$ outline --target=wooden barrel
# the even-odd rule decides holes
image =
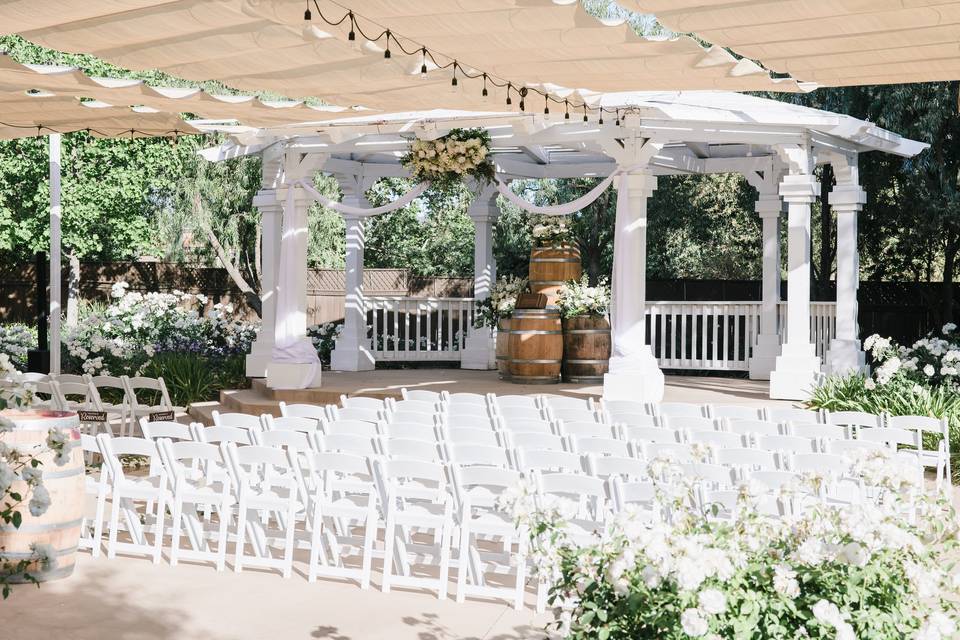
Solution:
[[[535,293],[544,293],[548,298],[547,306],[556,306],[558,290],[569,280],[579,280],[582,272],[580,251],[576,247],[568,246],[561,247],[534,247],[531,253],[529,268],[529,282],[531,291]]]
[[[14,423],[14,430],[0,434],[0,441],[25,453],[43,450],[42,454],[36,456],[41,462],[43,486],[48,490],[51,503],[46,512],[38,517],[31,515],[28,505],[28,489],[22,480],[13,483],[11,490],[25,496],[25,501],[18,509],[22,516],[20,528],[0,522],[0,547],[6,560],[13,562],[34,556],[29,547],[33,543],[50,544],[53,548],[56,562],[46,571],[36,563],[26,570],[40,582],[66,577],[73,572],[80,535],[84,507],[85,487],[83,454],[80,446],[79,421],[75,412],[3,410],[2,415]],[[54,455],[44,444],[50,428],[66,430],[68,444],[72,445],[68,462],[60,467],[54,462]],[[22,576],[10,576],[10,582],[23,582]]]
[[[509,368],[512,382],[523,384],[550,384],[559,382],[563,348],[562,332],[559,312],[554,309],[517,309],[511,319],[509,338]]]
[[[503,318],[498,321],[495,352],[496,354],[497,370],[501,379],[509,379],[510,375],[509,366],[509,342],[510,318]]]
[[[602,383],[604,374],[608,371],[611,348],[610,324],[608,318],[601,316],[579,316],[563,320],[563,357],[562,376],[564,381],[579,383]]]

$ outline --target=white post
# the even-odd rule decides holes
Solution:
[[[857,293],[859,286],[858,232],[858,213],[866,202],[866,193],[859,185],[857,166],[854,161],[846,170],[836,169],[838,182],[829,195],[829,202],[837,217],[836,327],[836,336],[830,343],[826,358],[826,371],[833,374],[841,374],[864,370],[866,360],[859,338]]]
[[[261,189],[255,197],[253,203],[261,212],[261,329],[246,359],[246,376],[251,377],[265,377],[268,364],[272,358],[272,352],[275,344],[276,300],[277,273],[281,232],[282,206],[274,189]]]
[[[645,303],[647,200],[656,188],[657,180],[647,169],[623,176],[618,197],[626,196],[626,202],[618,201],[614,242],[614,262],[612,282],[611,324],[613,349],[608,373],[604,377],[603,397],[610,400],[635,400],[651,402],[661,402],[664,392],[664,377],[645,338]]]
[[[779,174],[769,170],[759,186],[760,193],[754,209],[762,219],[762,242],[763,254],[761,295],[760,329],[749,363],[749,379],[768,379],[775,365],[775,360],[780,354],[780,338],[778,324],[778,310],[780,298],[781,259],[780,250],[780,218],[783,206],[778,192],[779,184]]]
[[[375,366],[375,359],[371,351],[370,341],[367,335],[366,316],[366,309],[363,292],[363,272],[364,242],[363,217],[347,215],[343,215],[346,236],[345,297],[344,326],[331,354],[331,368],[335,370],[348,371],[358,371],[373,370]],[[338,180],[344,193],[342,200],[345,204],[355,207],[368,207],[364,193],[369,184],[360,176],[338,176]]]
[[[813,158],[810,148],[799,147],[792,150],[791,174],[784,177],[780,186],[780,193],[788,207],[788,268],[787,313],[787,337],[770,378],[770,398],[803,400],[808,397],[816,383],[821,363],[811,339],[810,315],[811,233],[811,207],[819,192],[819,184],[813,173]]]
[[[50,261],[49,290],[50,294],[49,307],[49,339],[50,373],[59,375],[61,358],[61,277],[62,273],[61,258],[61,134],[55,133],[49,135],[49,179],[50,201],[50,244],[49,257]]]
[[[489,298],[492,287],[496,279],[496,267],[493,255],[492,228],[499,214],[497,203],[498,192],[494,186],[488,185],[479,192],[468,207],[468,214],[475,224],[474,300],[479,301]],[[468,369],[491,370],[496,368],[495,338],[493,328],[487,327],[479,328],[469,327],[465,348],[461,355],[461,368]]]

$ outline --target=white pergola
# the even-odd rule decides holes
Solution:
[[[296,188],[293,211],[283,211],[291,183],[320,171],[335,176],[349,205],[367,206],[363,193],[379,178],[408,176],[399,159],[413,138],[436,138],[457,127],[486,127],[493,139],[493,157],[500,179],[599,177],[626,170],[629,213],[615,228],[615,248],[626,255],[630,268],[614,274],[613,356],[603,389],[606,396],[656,401],[663,397],[663,375],[650,347],[619,354],[615,344],[630,335],[644,337],[647,203],[660,175],[739,173],[758,191],[756,211],[762,219],[763,271],[759,331],[749,353],[750,377],[770,380],[770,397],[800,399],[807,395],[819,373],[861,369],[865,364],[857,327],[857,214],[867,200],[858,177],[858,154],[874,149],[910,158],[927,146],[852,117],[724,91],[605,94],[603,104],[621,109],[619,122],[527,114],[435,111],[349,119],[268,129],[231,128],[232,141],[204,153],[210,161],[259,152],[263,158],[263,184],[254,202],[263,214],[263,329],[247,360],[247,374],[267,377],[269,385],[288,386],[303,378],[302,368],[273,360],[277,291],[284,288],[300,303],[291,320],[306,341],[306,264],[308,196]],[[811,206],[820,193],[815,166],[831,163],[838,181],[829,198],[838,220],[836,326],[824,358],[817,356],[811,335],[810,257]],[[362,273],[364,245],[362,217],[345,215],[347,248],[345,325],[331,358],[334,370],[370,370],[375,364],[367,332]],[[492,255],[492,226],[499,213],[495,187],[481,187],[468,211],[475,224],[475,299],[487,298],[497,270]],[[490,330],[473,330],[467,338],[460,365],[466,368],[487,369],[494,367],[494,342]],[[296,260],[305,267],[296,273],[277,274],[282,216],[295,228]],[[786,210],[788,282],[786,323],[778,315],[780,276],[780,219]]]

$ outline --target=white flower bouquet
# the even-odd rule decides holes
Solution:
[[[536,247],[559,247],[571,244],[573,240],[573,233],[568,216],[540,215],[530,216],[531,233]]]
[[[566,283],[559,291],[557,303],[562,319],[584,316],[604,316],[608,315],[611,298],[611,291],[606,278],[601,278],[596,286],[589,286],[589,277],[584,273],[580,281],[572,280]]]
[[[527,279],[513,276],[503,276],[495,283],[488,298],[476,302],[474,326],[478,328],[486,326],[495,327],[500,319],[512,317],[519,295],[527,291],[529,283]]]
[[[875,499],[860,505],[831,506],[815,498],[821,478],[811,477],[766,497],[806,504],[800,515],[761,516],[757,507],[763,493],[750,483],[741,486],[732,519],[715,517],[723,508],[705,501],[698,487],[670,459],[650,462],[656,490],[652,509],[628,509],[610,518],[592,543],[569,535],[569,521],[582,506],[536,496],[527,486],[512,492],[501,502],[530,533],[532,556],[541,579],[549,585],[557,633],[564,638],[614,640],[703,638],[708,640],[761,638],[794,640],[798,638],[896,640],[936,640],[956,637],[958,575],[947,560],[956,548],[957,517],[947,498],[919,495],[921,480],[915,470],[904,471],[886,454],[852,462],[850,472]]]
[[[413,177],[419,180],[430,180],[435,187],[446,188],[468,176],[486,184],[494,179],[494,167],[489,158],[490,148],[490,138],[485,129],[453,129],[445,136],[432,140],[414,139],[409,152],[401,158],[401,163],[410,170]]]

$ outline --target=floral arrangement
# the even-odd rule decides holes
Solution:
[[[414,140],[409,151],[401,159],[401,163],[410,170],[413,177],[418,180],[429,180],[437,187],[443,188],[451,186],[466,177],[470,177],[482,183],[490,183],[494,178],[495,169],[489,158],[491,136],[482,128],[476,129],[453,129],[445,136],[432,140]]]
[[[12,365],[20,371],[26,367],[28,350],[37,346],[37,338],[36,329],[21,323],[0,324],[0,353],[8,356]]]
[[[531,233],[536,247],[552,247],[556,248],[569,245],[573,242],[573,233],[567,216],[541,215],[530,216],[531,226]]]
[[[606,278],[600,278],[597,285],[593,287],[589,286],[589,277],[584,273],[580,281],[572,280],[563,285],[558,294],[557,305],[562,318],[570,318],[584,316],[607,316],[609,309],[611,297],[611,292]]]
[[[514,312],[519,295],[527,291],[529,283],[527,279],[514,276],[504,276],[495,282],[488,298],[475,302],[475,315],[474,324],[475,328],[490,327],[496,327],[500,319],[510,318]]]
[[[42,454],[52,451],[55,464],[62,467],[69,459],[71,445],[63,431],[56,429],[48,430],[44,448],[37,448],[27,451],[3,443],[2,435],[13,427],[10,421],[0,415],[0,518],[4,525],[19,528],[23,520],[23,506],[35,517],[43,516],[51,504],[51,497],[43,482]],[[56,564],[55,552],[51,545],[43,543],[33,543],[30,548],[32,553],[26,557],[9,558],[0,547],[0,592],[5,600],[12,593],[12,582],[31,582],[39,585],[38,579],[30,573],[36,566],[45,571],[54,568]],[[0,378],[13,382],[0,393],[0,409],[11,407],[26,409],[34,403],[34,390],[32,385],[23,381],[23,376],[15,367],[7,354],[0,352]],[[25,489],[15,487],[15,483],[21,483]]]
[[[111,293],[112,301],[106,308],[90,310],[84,318],[64,335],[65,369],[95,375],[139,375],[150,360],[158,353],[193,353],[205,357],[218,358],[247,353],[258,329],[258,325],[234,318],[233,304],[218,303],[205,313],[206,296],[179,292],[167,293],[129,291],[126,281],[113,284]]]
[[[900,346],[890,339],[875,334],[864,340],[864,347],[871,355],[874,362],[878,365],[875,371],[873,384],[867,384],[867,388],[877,385],[884,385],[899,377],[909,380],[921,387],[947,386],[955,390],[960,390],[960,336],[957,332],[957,325],[953,323],[946,323],[939,332],[932,332],[909,347]]]
[[[874,502],[835,508],[820,502],[809,504],[824,479],[810,476],[799,485],[788,485],[776,496],[781,500],[806,498],[809,506],[799,515],[776,517],[758,515],[757,504],[765,492],[750,484],[740,486],[733,519],[717,519],[718,507],[697,499],[697,486],[683,470],[667,458],[652,461],[650,466],[656,494],[652,510],[628,509],[611,517],[590,543],[569,535],[569,522],[581,505],[534,495],[527,485],[508,493],[501,502],[530,533],[532,556],[541,579],[549,583],[556,630],[564,638],[612,640],[703,638],[707,640],[757,638],[792,640],[796,638],[898,640],[936,640],[955,637],[959,578],[946,560],[956,548],[958,517],[945,496],[920,495],[922,479],[913,467],[899,463],[886,452],[872,452],[850,462],[850,476],[863,483]]]

